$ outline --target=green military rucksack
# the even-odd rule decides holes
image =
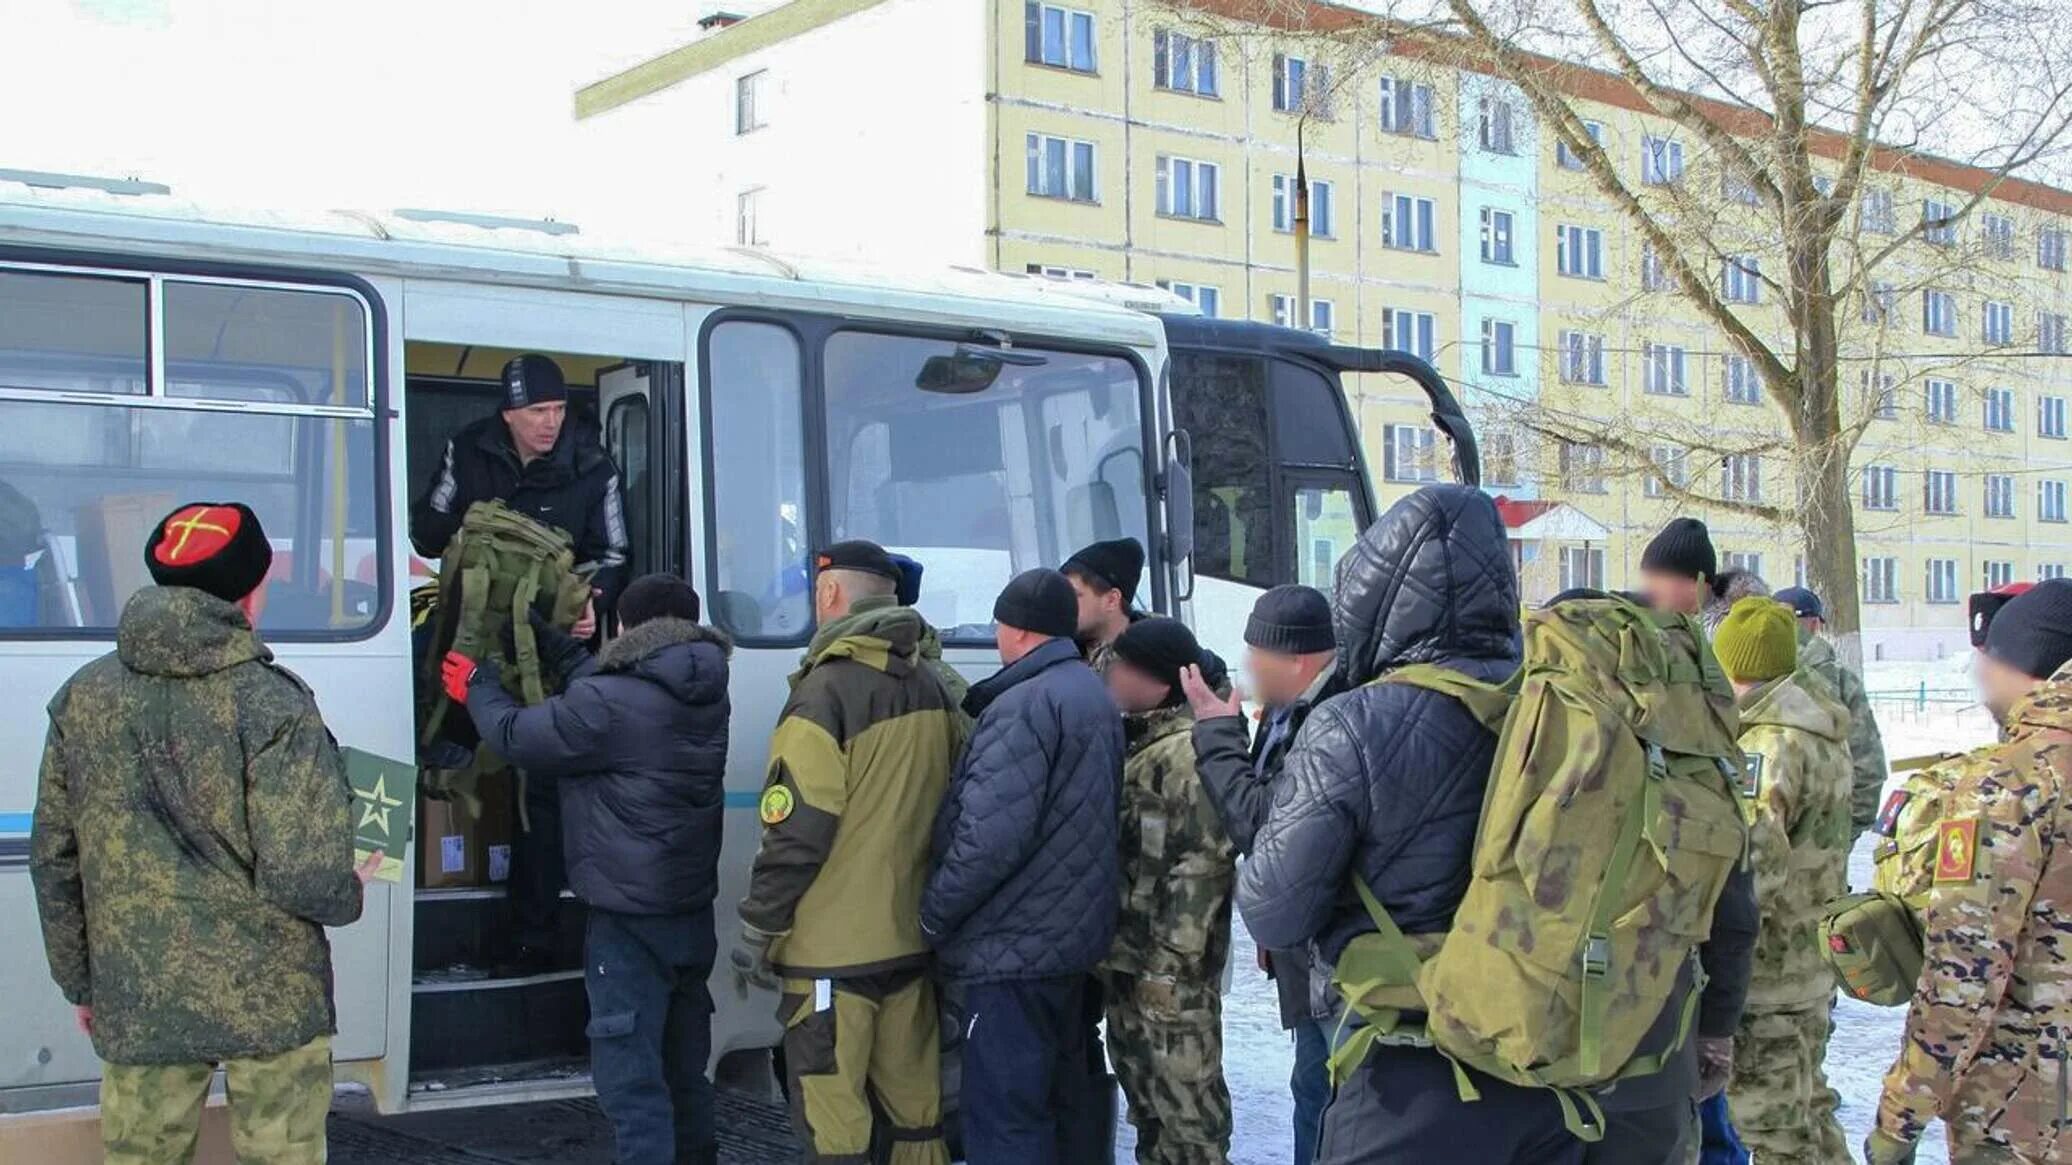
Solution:
[[[592,593],[589,579],[576,571],[571,537],[491,500],[472,504],[442,558],[436,597],[429,616],[437,622],[423,661],[420,688],[427,699],[420,742],[428,746],[437,739],[452,708],[441,683],[441,668],[448,651],[499,662],[504,688],[528,705],[541,703],[549,693],[540,666],[537,642],[529,614],[536,607],[552,626],[566,631],[580,618]],[[425,782],[429,795],[473,802],[479,776],[503,768],[502,761],[477,747],[473,762],[465,769],[428,773]]]
[[[1499,736],[1472,855],[1471,881],[1448,933],[1405,938],[1364,883],[1354,883],[1378,930],[1353,940],[1337,963],[1333,983],[1366,1025],[1353,1031],[1333,1059],[1333,1076],[1344,1076],[1377,1042],[1434,1046],[1454,1063],[1462,1099],[1477,1099],[1463,1065],[1512,1084],[1555,1089],[1571,1130],[1588,1141],[1602,1137],[1602,1115],[1590,1089],[1659,1071],[1690,1033],[1699,993],[1691,990],[1672,1046],[1643,1052],[1641,1045],[1709,931],[1717,898],[1746,849],[1746,833],[1735,789],[1741,764],[1733,696],[1693,619],[1646,610],[1618,599],[1567,602],[1524,618],[1524,663],[1510,682],[1493,687],[1431,665],[1400,668],[1378,681],[1416,685],[1455,697]]]
[[[1962,770],[1949,762],[1963,760],[1960,754],[1943,753],[1893,761],[1891,770],[1910,774],[1903,786],[1888,795],[1872,829],[1875,836],[1873,890],[1839,897],[1827,904],[1820,928],[1823,955],[1842,986],[1854,998],[1880,1006],[1901,1006],[1912,998],[1925,960],[1922,916],[1934,883],[1939,823],[1947,816],[1954,780]]]

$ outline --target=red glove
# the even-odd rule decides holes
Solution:
[[[445,692],[452,701],[463,705],[467,702],[469,685],[477,669],[476,662],[457,652],[448,652],[442,666],[442,679]]]

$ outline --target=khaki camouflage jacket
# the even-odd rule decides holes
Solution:
[[[1818,930],[1826,902],[1847,891],[1847,860],[1851,842],[1851,773],[1846,742],[1848,718],[1845,708],[1809,691],[1791,676],[1759,688],[1742,702],[1740,744],[1746,758],[1740,790],[1750,826],[1750,843],[1761,921],[1746,1007],[1750,1013],[1809,1007],[1829,997],[1835,984],[1821,951]]]
[[[1236,855],[1211,797],[1197,774],[1192,740],[1193,716],[1185,706],[1124,717],[1128,746],[1121,803],[1121,907],[1115,941],[1104,967],[1115,972],[1196,984],[1218,982],[1227,960]]]
[[[308,689],[272,659],[238,609],[197,589],[153,587],[132,597],[121,618],[115,652],[83,667],[52,699],[33,827],[31,869],[51,972],[69,1002],[93,1007],[95,1049],[105,1061],[126,1064],[188,1063],[278,1054],[335,1029],[327,926],[349,925],[362,913],[362,892],[353,870],[349,788],[342,762]]]
[[[1879,810],[1888,773],[1885,749],[1861,678],[1838,660],[1831,642],[1800,630],[1799,672],[1823,679],[1830,691],[1823,693],[1843,705],[1849,716],[1848,746],[1853,774],[1851,809],[1852,839],[1870,828]]]
[[[2068,1138],[2068,1036],[2072,1036],[2072,951],[2067,945],[2072,895],[2072,817],[2062,801],[2072,774],[2072,664],[2011,710],[2005,742],[1964,758],[1938,832],[1932,889],[1925,916],[1925,971],[1909,1010],[1900,1056],[1886,1077],[1877,1120],[1880,1130],[1904,1142],[1914,1142],[1935,1116],[1946,1121],[1956,1158],[1988,1144],[2014,1151],[2023,1162],[2072,1159],[2072,1138]]]

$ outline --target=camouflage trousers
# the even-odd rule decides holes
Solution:
[[[1744,1015],[1735,1038],[1733,1069],[1728,1091],[1730,1115],[1736,1130],[1756,1160],[1767,1165],[1824,1165],[1850,1160],[1847,1139],[1835,1116],[1838,1096],[1828,1084],[1823,1067],[1831,1027],[1832,1003],[1823,1003],[1808,1008],[1780,1011],[1750,1011]]]
[[[1136,1158],[1140,1165],[1227,1165],[1232,1128],[1232,1107],[1222,1068],[1221,998],[1215,982],[1181,982],[1110,972],[1104,975],[1107,1003],[1106,1016],[1109,1056],[1128,1103],[1129,1118],[1137,1131]]]
[[[301,1047],[269,1057],[224,1061],[232,1146],[240,1165],[321,1165],[326,1159],[326,1125],[333,1085],[330,1036],[320,1036]],[[106,1165],[184,1165],[196,1151],[202,1112],[216,1065],[208,1063],[165,1065],[124,1065],[104,1064],[100,1103]]]

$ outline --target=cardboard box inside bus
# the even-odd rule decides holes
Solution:
[[[151,582],[143,551],[158,521],[173,509],[178,501],[171,493],[112,494],[76,507],[78,571],[89,621],[102,626],[114,626],[128,597]]]
[[[418,828],[418,885],[428,889],[481,887],[508,881],[513,836],[516,828],[512,782],[507,774],[499,773],[483,777],[479,788],[480,812],[473,812],[460,800],[421,799]]]

